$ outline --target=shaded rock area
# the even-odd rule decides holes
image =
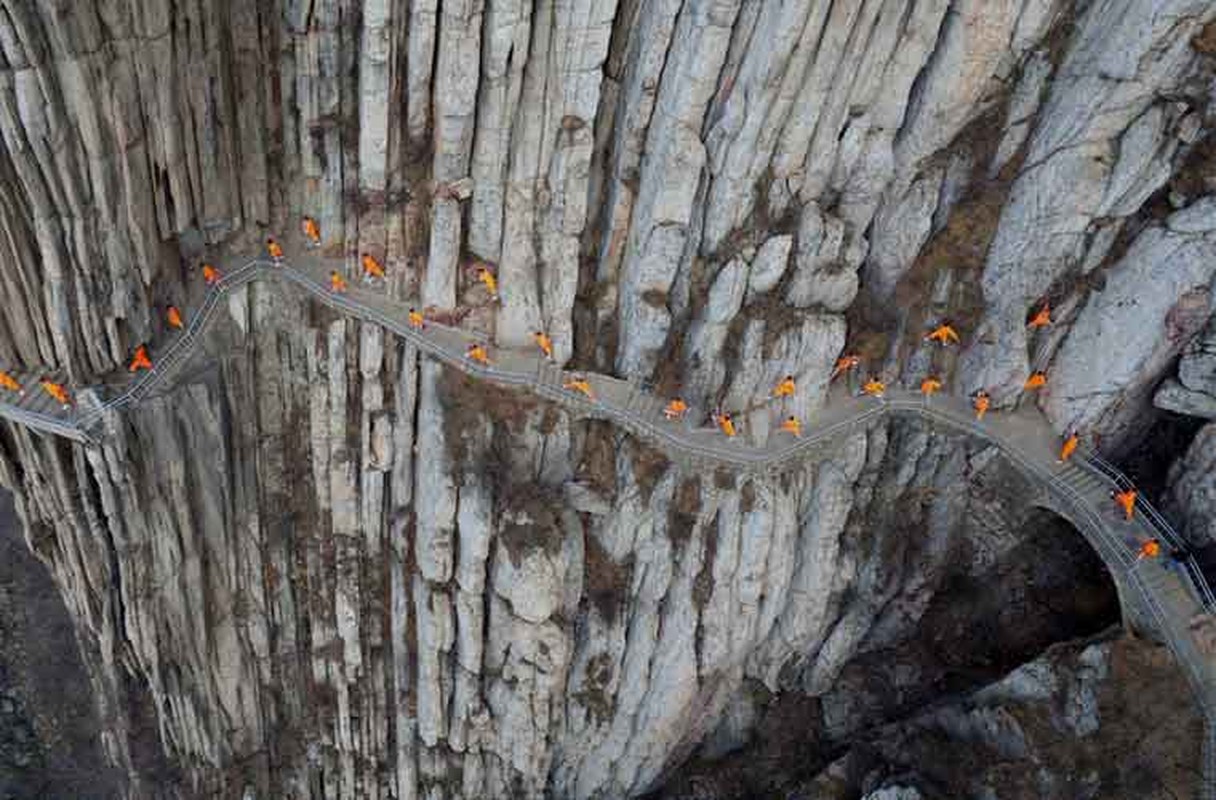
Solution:
[[[1146,641],[1110,634],[1053,647],[990,684],[943,699],[909,717],[871,729],[831,750],[807,745],[806,717],[816,706],[778,703],[763,718],[756,743],[748,749],[683,776],[652,797],[667,800],[721,800],[778,796],[810,800],[945,800],[962,797],[1000,798],[1004,800],[1076,800],[1085,798],[1132,797],[1160,800],[1196,796],[1200,778],[1194,767],[1203,735],[1202,718],[1188,699],[1188,689],[1164,649]]]
[[[0,796],[10,800],[35,800],[39,798],[77,798],[92,800],[108,800],[122,796],[126,781],[121,771],[106,763],[100,737],[105,728],[98,716],[95,694],[81,657],[71,619],[46,568],[30,553],[20,534],[9,493],[0,491]]]
[[[1033,512],[1023,524],[1018,544],[995,561],[972,572],[959,571],[949,575],[910,634],[893,643],[866,650],[843,670],[837,685],[821,698],[826,741],[833,744],[849,739],[862,727],[874,726],[877,721],[905,716],[909,710],[920,708],[994,680],[1059,641],[1094,634],[1119,621],[1118,600],[1105,568],[1071,526],[1048,511]]]
[[[501,344],[531,346],[534,330],[550,334],[557,363],[616,374],[736,414],[742,438],[765,441],[783,416],[809,417],[823,402],[836,357],[856,349],[865,373],[914,386],[932,371],[955,393],[990,389],[996,412],[1037,402],[1059,433],[1074,425],[1106,452],[1133,458],[1153,428],[1154,398],[1205,391],[1215,258],[1216,5],[1204,0],[256,0],[0,2],[0,368],[55,376],[76,387],[117,381],[133,348],[169,340],[166,306],[198,304],[202,258],[246,260],[274,233],[294,252],[302,214],[319,220],[325,256],[344,259],[353,280],[363,252],[382,260],[389,276],[373,287]],[[285,287],[256,285],[233,293],[178,380],[132,411],[106,415],[101,445],[83,447],[0,424],[0,479],[73,619],[98,705],[104,757],[123,774],[125,796],[444,800],[536,796],[597,800],[648,793],[706,741],[726,753],[759,718],[753,696],[791,696],[790,721],[812,705],[835,743],[927,707],[936,691],[965,692],[1052,642],[1113,619],[1106,589],[1056,597],[1068,578],[1091,587],[1091,562],[1035,537],[1056,529],[1036,512],[1040,489],[978,441],[907,422],[874,424],[776,477],[690,472],[614,428],[453,374],[377,326],[345,318]],[[1192,538],[1209,536],[1210,435],[1199,436],[1172,486]],[[926,344],[923,328],[949,318],[965,337],[958,348]],[[1016,638],[986,634],[1012,607],[1032,616]],[[857,780],[858,790],[900,799],[929,788]],[[993,640],[974,657],[936,652],[970,636]],[[1182,453],[1182,425],[1173,445],[1152,451],[1153,474]],[[883,653],[915,652],[916,672],[894,675]],[[772,383],[789,373],[799,384],[793,399],[773,400]],[[1050,376],[1037,398],[1020,391],[1032,367]],[[1048,301],[1054,325],[1028,331],[1027,316]],[[499,276],[496,299],[475,276],[484,264]],[[1052,569],[1035,569],[1033,542],[1054,556]]]
[[[1204,552],[1211,567],[1216,568],[1216,528],[1216,425],[1209,423],[1201,428],[1183,455],[1173,466],[1169,473],[1169,490],[1166,496],[1166,509],[1177,522],[1180,530],[1193,547]]]
[[[796,691],[774,695],[757,685],[746,685],[695,760],[668,780],[667,788],[654,797],[681,797],[706,780],[727,781],[721,788],[725,796],[771,796],[818,772],[840,753],[887,724],[976,691],[1037,656],[1055,642],[1098,633],[1118,621],[1118,605],[1110,575],[1072,526],[1046,510],[1027,515],[1018,543],[992,561],[981,559],[970,570],[954,565],[914,627],[902,629],[896,641],[864,641],[828,692],[814,697]],[[982,535],[963,544],[982,549]],[[723,754],[740,751],[722,760]]]
[[[1167,379],[1161,386],[1154,397],[1154,404],[1165,410],[1208,419],[1216,419],[1216,323],[1210,321],[1204,330],[1190,341],[1183,351],[1178,363],[1178,377]]]

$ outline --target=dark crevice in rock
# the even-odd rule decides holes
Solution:
[[[752,740],[744,749],[717,762],[696,758],[674,775],[653,797],[721,799],[776,796],[811,778],[837,758],[853,750],[864,752],[870,740],[891,724],[959,700],[1047,651],[1054,644],[1095,635],[1118,622],[1119,612],[1114,585],[1099,558],[1070,524],[1049,511],[1032,511],[1019,530],[1020,542],[987,570],[969,574],[961,561],[944,581],[910,635],[897,644],[857,655],[846,667],[830,692],[818,698],[795,691],[783,692],[762,705]],[[725,791],[705,793],[692,789],[700,784],[721,787]]]

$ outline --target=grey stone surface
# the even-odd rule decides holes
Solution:
[[[1157,389],[1153,397],[1153,403],[1157,408],[1185,415],[1212,419],[1216,419],[1216,396],[1205,392],[1191,390],[1174,379],[1166,379]]]
[[[1049,393],[1044,398],[1044,410],[1060,430],[1072,427],[1102,431],[1115,438],[1125,435],[1168,366],[1208,319],[1212,310],[1211,280],[1216,267],[1216,216],[1208,215],[1206,224],[1198,227],[1192,223],[1193,213],[1185,209],[1172,215],[1164,226],[1147,228],[1132,244],[1123,259],[1110,270],[1105,290],[1093,294],[1081,311],[1056,356]],[[1174,230],[1174,218],[1181,218],[1180,230]]]
[[[1010,402],[1033,362],[1050,370],[1043,406],[1058,427],[1079,424],[1112,440],[1133,437],[1153,398],[1211,395],[1210,333],[1187,343],[1210,315],[1215,200],[1179,185],[1181,165],[1210,132],[1204,56],[1189,44],[1216,11],[1202,0],[1100,1],[1078,8],[1052,0],[862,0],[858,2],[414,0],[290,0],[282,5],[86,1],[6,5],[0,26],[0,368],[60,375],[75,386],[107,381],[138,342],[164,342],[163,306],[198,301],[197,260],[252,255],[271,231],[295,248],[300,214],[319,219],[328,256],[378,255],[390,268],[383,291],[451,311],[494,343],[529,346],[537,329],[554,338],[556,361],[628,376],[734,411],[748,434],[763,441],[786,414],[811,420],[846,341],[909,380],[933,367],[964,389],[985,386]],[[901,457],[883,429],[858,433],[836,453],[770,481],[678,473],[630,437],[510,392],[464,383],[384,332],[260,285],[233,295],[176,389],[107,424],[107,445],[85,450],[5,427],[0,472],[94,659],[89,674],[103,705],[101,746],[138,793],[147,778],[136,729],[155,732],[189,784],[229,795],[448,800],[519,795],[594,798],[642,794],[713,730],[722,749],[741,742],[748,710],[736,700],[742,684],[829,693],[868,642],[894,638],[933,595],[932,567],[965,509],[944,500],[916,532],[939,550],[915,571],[899,572],[899,548],[862,550],[849,518],[946,485],[945,452],[962,446],[923,435]],[[968,337],[963,355],[908,344],[911,329],[867,330],[856,296],[879,301],[901,327],[955,313]],[[1207,501],[1202,446],[1174,484],[1195,508]],[[1046,295],[1059,311],[1054,329],[1028,337],[1025,314]],[[530,520],[552,511],[537,541],[511,553],[524,502]],[[500,279],[497,302],[473,279],[471,258],[490,262]],[[1092,728],[1095,706],[1082,696],[1069,719],[1073,734]],[[772,385],[792,373],[800,389],[791,401],[772,401]],[[967,731],[1007,733],[1000,716],[980,715]],[[1165,191],[1178,208],[1166,217],[1152,198]]]
[[[793,242],[793,237],[785,235],[772,237],[764,242],[752,260],[748,280],[746,300],[751,303],[758,296],[775,288],[785,274]]]

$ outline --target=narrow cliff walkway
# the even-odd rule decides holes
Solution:
[[[37,388],[36,376],[19,376],[28,388],[23,396],[8,394],[0,404],[0,416],[26,427],[93,446],[102,435],[103,416],[132,406],[166,383],[187,360],[222,303],[232,291],[258,280],[277,280],[298,288],[338,311],[391,330],[429,356],[476,377],[521,388],[555,402],[581,416],[608,420],[663,450],[674,461],[696,469],[722,467],[750,473],[774,473],[829,452],[835,441],[871,426],[888,414],[915,416],[948,431],[977,437],[992,445],[1042,489],[1037,502],[1068,518],[1100,554],[1119,588],[1126,618],[1166,641],[1188,677],[1207,720],[1202,799],[1216,800],[1216,603],[1193,558],[1179,564],[1164,558],[1137,560],[1139,543],[1157,537],[1166,545],[1181,545],[1180,538],[1151,506],[1142,503],[1132,521],[1125,520],[1108,496],[1123,478],[1095,454],[1063,464],[1057,462],[1058,437],[1036,410],[991,414],[978,423],[967,399],[940,395],[927,402],[917,391],[893,390],[882,400],[838,394],[805,424],[802,438],[776,434],[762,444],[746,443],[692,423],[704,410],[693,408],[681,423],[663,417],[665,401],[632,382],[598,374],[587,374],[595,400],[562,386],[573,375],[547,362],[539,353],[489,348],[489,366],[474,362],[465,355],[470,344],[486,342],[482,336],[429,322],[422,331],[408,325],[408,304],[352,284],[344,294],[329,289],[329,273],[336,268],[345,274],[345,264],[305,255],[279,265],[259,259],[223,272],[174,342],[152,351],[153,368],[133,378],[123,391],[106,399],[99,388],[79,390],[76,404],[65,410]]]

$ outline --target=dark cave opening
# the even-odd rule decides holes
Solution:
[[[1166,411],[1158,411],[1143,435],[1115,464],[1132,482],[1147,500],[1157,508],[1173,526],[1179,527],[1180,520],[1170,518],[1168,493],[1171,467],[1185,455],[1198,433],[1210,420]],[[1191,542],[1191,553],[1210,584],[1216,585],[1216,543],[1199,544]],[[1186,530],[1179,531],[1186,539]]]
[[[794,691],[771,695],[761,686],[744,686],[760,705],[750,741],[743,747],[716,760],[705,759],[699,750],[690,761],[675,770],[651,796],[652,800],[752,798],[780,796],[793,791],[850,750],[864,751],[884,727],[997,681],[1022,664],[1034,660],[1057,643],[1089,638],[1118,625],[1121,617],[1114,581],[1095,551],[1068,521],[1049,510],[1034,508],[1027,513],[1018,530],[1018,543],[982,572],[959,568],[944,578],[912,633],[894,646],[871,650],[852,658],[828,693],[816,698]]]
[[[1197,434],[1208,420],[1166,411],[1158,411],[1151,424],[1140,439],[1125,456],[1118,460],[1117,466],[1129,477],[1149,500],[1158,506],[1167,486],[1171,466],[1184,455]]]

